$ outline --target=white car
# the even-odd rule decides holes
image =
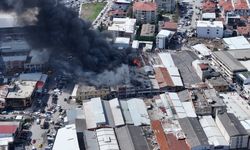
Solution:
[[[40,124],[41,120],[38,118],[37,120],[36,118],[36,123],[39,124]]]

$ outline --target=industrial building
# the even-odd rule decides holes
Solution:
[[[64,126],[66,127],[60,128],[57,132],[57,136],[56,134],[55,142],[54,142],[52,150],[67,150],[71,149],[76,150],[80,150],[79,144],[77,138],[76,128],[75,124],[72,124],[68,125]]]
[[[115,133],[113,128],[99,128],[101,129],[97,129],[96,132],[97,139],[100,150],[119,150],[119,148]]]
[[[208,140],[209,144],[214,146],[214,149],[218,148],[219,149],[229,149],[229,144],[225,139],[215,122],[215,120],[211,117],[213,116],[203,116],[199,118],[199,121],[205,133],[208,138]]]
[[[206,21],[197,21],[196,29],[197,31],[197,37],[200,38],[222,38],[223,36],[223,31],[224,29],[222,21],[212,21],[214,22]]]
[[[220,68],[223,72],[225,76],[227,76],[229,80],[234,81],[237,73],[242,72],[244,72],[248,70],[237,60],[228,52],[226,51],[216,51],[218,52],[213,52],[212,57],[212,63]]]
[[[96,87],[92,86],[79,85],[79,87],[77,91],[77,93],[76,100],[79,101],[86,100],[97,97],[105,98],[110,92],[110,89],[108,88],[103,88],[97,89]]]
[[[137,98],[126,100],[119,100],[116,98],[108,101],[104,100],[103,99],[102,101],[100,97],[96,98],[92,98],[90,101],[83,103],[83,109],[85,114],[86,122],[87,129],[94,129],[100,127],[117,127],[122,126],[126,124],[132,124],[136,126],[147,125],[151,124],[150,123],[149,117],[147,112],[147,108],[145,104],[142,99],[135,99]]]
[[[211,145],[209,144],[208,139],[202,127],[197,118],[193,118],[189,117],[187,118],[182,118],[177,120],[179,121],[182,131],[185,133],[186,139],[191,149],[211,149]]]
[[[213,77],[211,78],[206,80],[206,82],[210,88],[212,88],[219,92],[225,92],[229,90],[229,86],[228,82],[223,78],[221,77]]]
[[[249,50],[250,48],[250,44],[244,36],[239,36],[235,37],[223,38],[223,43],[226,49],[229,50]]]
[[[249,140],[249,136],[247,132],[241,124],[240,122],[233,114],[229,113],[230,114],[225,113],[221,114],[219,112],[216,116],[215,121],[220,131],[224,137],[227,142],[229,143],[230,149],[248,149]]]

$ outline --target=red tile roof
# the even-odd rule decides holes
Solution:
[[[156,3],[152,2],[135,2],[133,5],[133,10],[149,11],[156,11],[157,10],[157,6]]]
[[[216,4],[216,3],[210,0],[205,0],[202,5],[202,11],[205,12],[215,12]]]
[[[177,23],[173,22],[165,22],[163,26],[160,28],[169,30],[173,31],[176,31],[177,29]]]
[[[15,133],[18,127],[14,125],[0,125],[0,134],[11,134]]]
[[[190,148],[186,142],[186,141],[185,139],[179,140],[177,139],[175,135],[171,133],[172,134],[168,134],[166,135],[168,143],[168,146],[170,150],[190,150]]]
[[[163,67],[155,67],[154,69],[155,73],[155,77],[158,83],[160,88],[162,88],[168,86],[174,86],[174,84],[169,73],[167,69]]]
[[[227,12],[235,10],[234,9],[233,5],[232,0],[220,0],[219,2],[219,6],[223,8],[224,12]]]
[[[160,147],[160,150],[173,150],[169,148],[168,145],[167,139],[165,133],[163,129],[160,121],[158,120],[153,120],[155,121],[151,121],[151,126],[154,133],[156,137],[157,142]]]
[[[250,26],[244,26],[240,27],[237,27],[237,30],[238,34],[243,35],[249,35],[250,30]]]
[[[244,10],[249,9],[248,5],[246,0],[237,0],[234,5],[235,7],[235,9],[240,10]]]

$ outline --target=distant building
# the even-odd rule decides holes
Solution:
[[[174,0],[157,0],[155,1],[157,5],[159,10],[167,12],[173,12],[175,10],[176,6],[176,1]]]
[[[137,22],[142,24],[145,23],[153,23],[157,22],[157,6],[155,2],[134,2],[133,7],[133,15]]]
[[[174,32],[167,30],[162,30],[157,34],[156,39],[156,47],[160,49],[167,49],[171,39],[174,33]]]
[[[228,113],[224,113],[222,114],[217,114],[215,121],[220,131],[228,143],[229,143],[230,149],[248,149],[249,137],[248,133],[247,132],[241,124],[239,120],[232,114],[231,113],[227,114]]]
[[[136,21],[136,19],[126,18],[113,18],[113,20],[112,25],[108,27],[108,31],[112,33],[114,36],[115,37],[124,37],[133,38],[136,31],[136,25],[135,27]]]
[[[223,36],[223,29],[224,31],[223,23],[220,21],[215,21],[211,22],[209,21],[197,21],[196,29],[197,31],[197,37],[202,38],[222,38]]]

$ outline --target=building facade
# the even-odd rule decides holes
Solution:
[[[206,21],[197,21],[197,25],[196,27],[197,33],[197,37],[202,38],[222,38],[223,36],[223,25],[222,21],[212,21],[214,22]]]
[[[157,7],[156,3],[152,2],[135,2],[133,5],[133,14],[134,18],[136,18],[137,23],[145,24],[146,23],[153,23],[157,22]]]

